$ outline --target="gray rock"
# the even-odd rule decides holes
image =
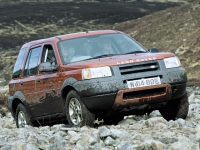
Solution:
[[[163,130],[168,128],[168,126],[166,124],[162,123],[156,123],[158,124],[154,124],[156,125],[152,127],[156,130]]]
[[[1,150],[11,150],[12,149],[12,145],[10,144],[8,144],[2,147],[1,148],[0,146]]]
[[[198,96],[198,91],[195,91],[197,87],[192,87],[190,93],[193,94],[190,98],[190,101],[188,117],[184,120],[185,119],[179,119],[175,121],[170,120],[169,123],[161,117],[159,111],[152,112],[149,116],[145,115],[141,116],[128,116],[117,125],[107,126],[100,126],[98,129],[85,126],[81,128],[71,128],[67,125],[55,125],[51,127],[47,126],[37,128],[37,127],[26,126],[20,129],[16,128],[15,122],[10,113],[3,117],[0,117],[0,149],[3,150],[27,150],[31,149],[56,150],[100,150],[119,150],[128,149],[135,150],[133,149],[142,150],[163,150],[161,149],[170,150],[187,150],[199,150],[200,140],[200,93]]]
[[[74,136],[69,139],[70,144],[75,144],[80,138],[81,140],[81,135],[79,134],[78,134]]]
[[[58,124],[60,125],[55,125],[51,127],[50,128],[51,131],[59,131],[62,127],[63,129],[63,124]]]
[[[152,118],[147,119],[145,123],[143,124],[146,125],[148,127],[154,127],[155,125],[160,124],[160,126],[162,122],[162,126],[167,124],[167,121],[162,117],[154,117]]]
[[[188,142],[184,141],[179,141],[174,143],[170,146],[169,150],[199,150],[199,144],[192,143],[191,141],[186,141]]]
[[[77,142],[75,146],[74,146],[72,150],[83,150],[88,149],[88,146],[82,145],[78,143]]]
[[[64,138],[62,136],[58,135],[54,135],[49,138],[49,143],[55,143],[62,140]]]
[[[115,144],[115,140],[113,139],[109,136],[105,139],[105,141],[104,142],[106,146],[113,146],[111,145]]]
[[[162,143],[167,144],[171,144],[178,141],[178,139],[174,137],[166,137],[162,138],[155,138]]]
[[[86,126],[82,126],[84,127],[80,128],[80,131],[78,131],[84,133],[89,131],[89,128]]]
[[[63,131],[58,131],[54,133],[54,134],[62,137],[67,135],[67,133]]]
[[[86,134],[82,134],[81,137],[82,138],[77,141],[77,144],[82,145],[86,145],[84,146],[88,145],[86,146],[93,145],[98,142],[94,139],[96,138],[94,138],[90,135]]]
[[[32,143],[36,144],[38,140],[37,135],[33,134],[32,134],[28,136],[27,141],[28,143]]]
[[[171,120],[167,123],[169,129],[170,128],[179,128],[179,126],[178,122]]]
[[[196,126],[197,125],[192,122],[186,121],[186,126],[191,128],[195,128]]]
[[[33,144],[29,144],[21,142],[15,142],[11,149],[12,150],[39,150],[39,148]]]
[[[152,111],[149,115],[149,117],[152,117],[150,118],[155,117],[162,117],[162,116],[158,110],[154,110],[156,111]]]
[[[100,141],[99,130],[97,129],[91,129],[91,135],[98,143]]]
[[[8,140],[8,136],[6,135],[0,135],[0,147],[5,144],[6,144]]]
[[[77,132],[73,131],[68,131],[68,135],[72,137],[77,135]]]
[[[141,138],[143,141],[149,140],[153,140],[153,137],[149,134],[143,134]]]
[[[60,128],[62,131],[74,131],[79,132],[80,130],[80,128],[69,128],[68,126],[64,126]]]
[[[180,118],[175,121],[179,124],[179,127],[184,127],[186,124],[185,120],[184,120]]]
[[[44,135],[38,135],[37,138],[37,146],[42,149],[46,148],[46,146],[47,148],[49,144],[48,137]]]
[[[163,150],[165,148],[165,144],[161,143],[163,142],[155,141],[155,140],[151,142],[151,143],[153,150]]]
[[[39,127],[39,133],[42,133],[50,131],[50,127],[48,126],[42,126],[44,127]]]
[[[144,148],[142,149],[148,149],[159,150],[163,150],[165,148],[165,144],[164,144],[159,141],[151,140],[148,140],[144,141],[141,145],[143,146],[140,146]]]
[[[111,135],[111,132],[107,127],[103,126],[99,128],[99,136],[102,138],[104,138]]]
[[[137,150],[134,148],[139,146],[137,145],[134,146],[134,143],[130,142],[122,142],[117,145],[116,150]]]
[[[137,133],[138,132],[133,132],[132,134],[131,132],[132,138],[132,140],[136,141],[134,140],[140,140],[141,142],[142,138],[141,134]]]
[[[96,143],[93,145],[88,147],[90,148],[87,149],[92,150],[111,150],[107,148],[106,147],[103,143]]]
[[[120,130],[116,129],[110,129],[111,135],[111,137],[115,138],[114,139],[118,138],[122,139],[127,138],[127,134],[129,133],[125,132],[124,132]]]
[[[50,145],[48,149],[51,150],[64,150],[65,147],[69,147],[68,143],[66,142],[68,141],[62,140],[60,141],[58,141]],[[67,150],[67,149],[66,148],[66,150]]]

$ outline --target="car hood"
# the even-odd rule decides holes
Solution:
[[[149,61],[154,60],[160,60],[166,58],[176,56],[172,53],[139,53],[135,54],[119,55],[108,57],[106,57],[94,59],[82,61],[76,62],[69,64],[65,65],[64,67],[68,68],[67,71],[70,67],[70,69],[74,68],[75,69],[90,68],[94,67],[107,66],[113,66],[117,65],[133,63]]]

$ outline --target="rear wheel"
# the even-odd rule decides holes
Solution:
[[[94,126],[95,115],[87,109],[85,105],[83,103],[81,99],[75,90],[71,90],[68,94],[66,98],[66,102],[65,106],[66,110],[66,114],[69,125],[73,127],[81,127],[85,125],[92,126]]]
[[[162,109],[159,110],[161,114],[165,119],[169,121],[170,120],[175,120],[179,118],[185,119],[187,117],[189,106],[188,97],[186,93],[184,96],[178,99],[173,100],[169,101],[166,107]]]
[[[26,109],[23,104],[19,104],[17,107],[15,118],[16,118],[16,124],[17,128],[22,128],[26,126],[24,125],[29,125],[33,126],[32,122],[30,121],[30,117],[26,110]]]

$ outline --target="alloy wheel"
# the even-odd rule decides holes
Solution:
[[[20,111],[18,114],[18,124],[19,128],[22,128],[26,126],[24,125],[27,125],[26,117],[23,111]]]
[[[75,125],[79,125],[82,121],[82,110],[80,102],[75,98],[72,98],[69,103],[69,114],[71,122]]]

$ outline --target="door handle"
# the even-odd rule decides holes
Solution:
[[[20,84],[21,87],[23,85],[23,81],[21,81]]]
[[[37,78],[36,81],[38,83],[40,83],[40,78]]]

